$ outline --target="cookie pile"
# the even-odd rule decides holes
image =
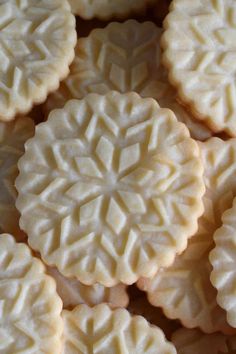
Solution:
[[[230,0],[158,0],[51,0],[0,0],[0,174],[1,178],[0,211],[0,354],[88,354],[145,354],[232,354],[236,352],[236,108],[235,64],[236,54],[236,0]]]

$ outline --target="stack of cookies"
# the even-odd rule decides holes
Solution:
[[[123,0],[0,0],[0,254],[0,354],[236,354],[236,0]]]

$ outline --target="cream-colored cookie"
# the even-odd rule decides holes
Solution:
[[[63,275],[76,278],[86,285],[98,283],[110,287],[122,282],[126,284],[134,283],[140,276],[152,277],[159,267],[171,265],[177,252],[181,253],[187,245],[187,240],[197,229],[197,220],[203,211],[202,196],[205,190],[203,179],[203,168],[197,143],[189,137],[189,132],[183,124],[178,122],[170,110],[160,108],[155,100],[142,98],[135,93],[123,94],[111,92],[104,96],[92,94],[80,101],[72,100],[61,110],[56,110],[50,115],[49,120],[37,127],[35,137],[27,142],[25,154],[19,163],[20,174],[16,183],[19,193],[17,207],[21,213],[20,226],[27,232],[32,248],[38,250],[47,264],[56,266]]]
[[[235,64],[236,60],[235,27],[235,17],[236,5],[234,0],[198,0],[194,1],[182,0],[173,0],[171,6],[171,11],[164,22],[165,32],[162,41],[164,52],[163,61],[169,72],[169,78],[171,83],[176,86],[180,99],[187,104],[196,117],[205,122],[216,132],[224,131],[232,136],[236,136],[236,122],[235,118],[236,110],[236,105]]]
[[[140,23],[134,20],[129,20],[124,23],[117,23],[113,22],[103,29],[99,29],[93,30],[87,38],[80,38],[77,43],[75,58],[73,62],[69,76],[61,83],[60,88],[49,96],[44,106],[46,115],[53,109],[63,107],[68,100],[74,98],[78,99],[82,98],[91,92],[95,93],[104,94],[112,90],[116,90],[123,93],[131,91],[137,92],[143,97],[150,97],[155,98],[162,107],[171,109],[176,115],[179,120],[187,125],[193,138],[204,140],[212,136],[211,131],[192,117],[176,100],[176,92],[170,85],[168,81],[166,71],[161,64],[160,38],[163,31],[151,22]]]
[[[64,277],[56,268],[47,267],[47,273],[52,276],[55,280],[57,285],[57,291],[63,302],[63,308],[72,308],[80,304],[86,304],[89,306],[93,306],[102,303],[108,303],[111,308],[127,307],[129,301],[129,297],[126,290],[127,286],[123,284],[119,284],[116,286],[109,288],[107,288],[99,284],[96,284],[92,286],[86,286],[81,283],[76,279],[72,279]]]
[[[34,103],[42,103],[46,98],[48,93],[57,89],[59,85],[59,81],[65,78],[69,72],[69,66],[74,57],[74,47],[76,43],[75,18],[71,13],[69,3],[65,0],[1,0],[0,3],[0,113],[0,120],[7,121],[12,120],[16,114],[23,114],[29,111]]]
[[[178,319],[182,322],[184,326],[189,328],[200,327],[204,332],[209,333],[220,331],[226,333],[230,333],[234,330],[227,324],[225,311],[220,308],[216,302],[217,290],[211,285],[210,278],[210,274],[212,270],[209,260],[209,253],[214,247],[213,235],[216,229],[220,226],[222,213],[231,206],[233,199],[236,194],[236,139],[231,139],[227,141],[223,141],[217,138],[213,138],[204,143],[199,143],[201,150],[205,170],[204,174],[207,190],[204,199],[205,210],[203,215],[199,220],[199,227],[197,232],[190,240],[187,248],[184,253],[177,257],[173,265],[167,269],[160,270],[152,280],[143,279],[138,282],[139,287],[147,292],[149,301],[155,306],[163,307],[164,312],[169,318]]]
[[[102,353],[116,354],[120,353],[125,354],[177,354],[174,346],[169,342],[167,342],[162,331],[157,327],[151,326],[142,316],[136,316],[132,317],[127,310],[123,309],[112,310],[104,303],[93,308],[83,305],[79,305],[71,312],[63,310],[64,332],[64,349],[63,354],[72,354],[76,353],[80,354],[89,353],[104,354]]]
[[[0,237],[0,328],[0,353],[5,354],[37,354],[42,353],[53,354],[57,354],[61,353],[62,345],[62,334],[63,324],[61,316],[62,303],[56,292],[56,286],[54,280],[45,274],[45,269],[41,261],[32,256],[29,248],[24,244],[16,244],[13,237],[7,234],[2,234]]]

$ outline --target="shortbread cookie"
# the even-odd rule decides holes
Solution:
[[[164,22],[165,33],[162,40],[164,52],[163,61],[169,72],[169,78],[171,83],[176,86],[180,99],[187,104],[196,117],[205,122],[216,132],[224,131],[232,136],[236,136],[236,107],[235,103],[236,99],[235,70],[236,53],[235,38],[235,0],[199,0],[195,1],[177,0],[173,0],[170,13],[167,17]]]
[[[15,203],[17,192],[14,185],[18,172],[17,164],[19,159],[24,154],[24,145],[27,139],[33,136],[34,132],[34,122],[29,118],[21,117],[13,122],[8,123],[0,122],[0,233],[6,232],[11,233],[20,241],[24,236],[23,233],[19,228],[19,213],[15,207]]]
[[[62,345],[62,335],[63,323],[61,317],[62,303],[56,292],[55,280],[45,274],[45,269],[41,261],[31,256],[30,249],[24,244],[16,244],[13,237],[7,234],[2,234],[0,237],[0,300],[0,353],[5,354],[32,354],[41,353],[54,354],[61,353]]]
[[[74,98],[80,99],[92,92],[101,94],[105,94],[111,90],[116,90],[123,93],[131,91],[137,92],[143,97],[151,97],[156,99],[161,106],[173,110],[179,120],[185,123],[188,127],[193,138],[204,140],[212,136],[211,131],[192,117],[176,100],[176,92],[168,82],[166,71],[161,65],[160,38],[163,31],[154,24],[150,22],[140,23],[134,20],[130,20],[123,23],[111,23],[106,28],[93,30],[87,38],[82,38],[78,40],[76,48],[76,55],[71,68],[70,74],[61,84],[59,89],[50,95],[44,106],[46,115],[53,109],[63,107],[67,100]]]
[[[211,285],[210,278],[210,274],[212,270],[208,257],[210,252],[214,246],[213,235],[216,229],[220,226],[222,213],[231,206],[233,199],[236,194],[236,139],[232,139],[227,141],[223,141],[217,138],[213,138],[204,143],[199,143],[201,149],[205,170],[205,182],[207,190],[204,200],[205,210],[203,215],[199,220],[199,228],[196,234],[190,240],[187,248],[183,254],[177,257],[173,265],[167,269],[161,269],[152,280],[143,279],[138,282],[138,286],[147,292],[149,301],[155,306],[163,307],[164,312],[169,318],[181,320],[184,326],[189,328],[200,327],[204,332],[209,333],[220,331],[231,334],[232,330],[227,323],[225,311],[220,308],[216,302],[217,290]]]
[[[47,267],[47,273],[52,276],[55,280],[57,285],[57,291],[63,302],[63,308],[72,308],[78,305],[83,303],[92,306],[102,303],[108,303],[110,307],[114,308],[121,307],[127,307],[129,299],[126,289],[128,287],[123,284],[119,284],[115,287],[107,288],[99,284],[96,284],[92,286],[86,286],[81,283],[76,279],[72,279],[64,277],[56,268]]]
[[[43,102],[46,98],[48,93],[58,88],[60,80],[65,78],[69,71],[68,67],[74,58],[74,47],[76,43],[75,18],[71,13],[69,3],[65,0],[1,0],[0,5],[0,116],[0,120],[7,121],[12,120],[16,114],[22,114],[28,112],[34,103],[38,103]]]
[[[227,311],[227,320],[232,327],[236,327],[236,312],[235,295],[236,273],[236,199],[234,199],[233,207],[225,212],[222,218],[222,227],[217,230],[214,235],[214,239],[216,246],[210,254],[210,261],[213,267],[213,271],[211,274],[211,281],[218,291],[217,301],[221,307]]]
[[[103,354],[104,353],[115,354],[119,353],[132,354],[177,354],[174,346],[169,342],[167,342],[161,329],[150,325],[143,317],[139,316],[132,317],[127,310],[123,309],[112,310],[104,303],[93,308],[83,305],[79,305],[71,312],[63,310],[64,330],[64,349],[63,354],[72,354],[76,353],[80,354],[89,353]]]
[[[205,190],[203,179],[203,168],[197,143],[189,137],[189,132],[183,124],[178,122],[170,110],[160,108],[154,99],[143,99],[135,93],[123,94],[111,92],[103,97],[92,93],[82,101],[72,100],[61,110],[56,110],[50,115],[49,120],[36,128],[36,136],[26,143],[26,153],[19,163],[20,174],[16,183],[19,194],[17,206],[21,214],[20,227],[27,232],[32,248],[39,251],[47,264],[56,266],[63,275],[76,278],[86,285],[98,283],[110,287],[122,282],[126,284],[134,283],[140,276],[152,277],[159,267],[171,265],[177,252],[180,253],[186,248],[187,240],[197,229],[197,220],[203,211],[202,196]]]

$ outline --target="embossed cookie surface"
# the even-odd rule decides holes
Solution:
[[[57,354],[61,353],[62,345],[61,337],[63,324],[60,316],[62,308],[62,304],[60,299],[56,292],[56,286],[54,280],[45,274],[42,262],[31,255],[30,250],[27,245],[15,243],[13,237],[3,233],[0,237],[0,297],[1,301],[0,314],[0,353],[7,354],[19,353],[24,354],[33,354],[38,353]]]
[[[168,68],[170,81],[176,86],[181,100],[188,105],[197,118],[205,122],[215,131],[224,131],[232,136],[236,136],[236,122],[235,118],[236,110],[235,100],[236,96],[235,73],[236,48],[235,39],[235,0],[200,0],[194,1],[174,0],[171,5],[172,10],[164,22],[165,33],[163,39],[164,56],[163,58],[165,66]]]
[[[77,43],[75,58],[71,66],[69,76],[61,83],[60,88],[49,96],[44,106],[47,115],[53,109],[63,107],[67,100],[74,98],[79,99],[92,92],[102,94],[108,93],[111,89],[124,93],[132,91],[139,93],[142,97],[150,97],[155,98],[162,107],[171,109],[176,114],[177,119],[185,123],[189,129],[192,137],[203,141],[212,135],[211,131],[192,117],[176,100],[176,92],[169,84],[166,71],[161,64],[160,39],[162,32],[154,23],[148,22],[140,23],[134,20],[130,20],[123,23],[112,23],[103,29],[99,29],[93,30],[87,38],[80,38]]]
[[[106,305],[102,304],[92,308],[82,305],[78,306],[71,312],[63,310],[64,330],[64,349],[63,354],[86,353],[95,353],[100,354],[108,352],[110,354],[124,353],[129,354],[176,354],[176,350],[171,343],[166,341],[163,333],[159,328],[150,326],[146,320],[140,316],[131,317],[128,311],[124,309],[112,310]]]
[[[68,67],[74,56],[74,48],[76,41],[75,20],[70,11],[70,7],[66,0],[0,0],[0,80],[1,84],[0,89],[0,119],[5,121],[13,119],[17,113],[25,113],[29,111],[34,103],[40,103],[44,101],[48,93],[56,89],[59,84],[59,80],[63,79],[68,73]]]
[[[19,194],[17,206],[21,213],[20,226],[28,233],[30,246],[39,251],[46,263],[57,266],[64,276],[75,277],[85,284],[90,285],[98,282],[106,286],[113,286],[120,282],[127,284],[134,283],[139,276],[152,277],[159,267],[171,265],[176,254],[184,251],[188,238],[197,230],[197,219],[203,211],[202,196],[205,190],[202,177],[203,171],[199,149],[195,141],[190,138],[187,128],[177,121],[171,110],[161,109],[153,99],[144,99],[133,93],[123,95],[113,92],[103,96],[92,94],[80,101],[72,100],[61,110],[54,111],[47,122],[37,126],[35,137],[26,143],[26,153],[19,163],[20,174],[16,183]]]

